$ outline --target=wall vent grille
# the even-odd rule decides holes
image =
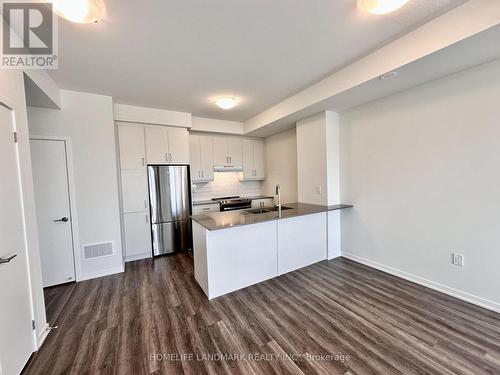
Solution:
[[[107,242],[103,243],[93,244],[87,245],[83,245],[83,259],[91,259],[103,257],[113,255],[113,242]]]

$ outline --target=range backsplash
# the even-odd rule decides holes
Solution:
[[[242,177],[242,172],[216,172],[214,175],[214,181],[206,183],[194,183],[192,189],[192,197],[193,201],[207,200],[218,197],[233,196],[240,196],[245,197],[261,195],[262,192],[261,187],[262,181],[242,181],[238,180]]]

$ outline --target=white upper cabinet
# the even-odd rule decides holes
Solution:
[[[120,165],[121,169],[144,169],[146,165],[145,152],[144,128],[140,126],[126,125],[119,124],[118,127],[119,144],[120,156]]]
[[[189,146],[188,131],[183,128],[176,128],[160,126],[147,126],[145,129],[147,164],[189,164]]]
[[[211,136],[199,135],[189,135],[190,143],[191,181],[195,182],[201,182],[212,181],[214,177],[213,172],[214,165],[213,160],[213,141]]]
[[[224,136],[213,136],[213,146],[214,164],[215,166],[238,167],[242,167],[242,140],[240,137]]]
[[[186,128],[177,128],[169,127],[168,130],[168,150],[170,163],[181,164],[189,164],[189,134]]]
[[[169,162],[168,147],[168,132],[166,127],[160,126],[147,126],[145,129],[146,144],[146,148],[147,160],[148,164],[165,164]]]
[[[243,159],[242,161],[243,169],[243,180],[261,180],[265,179],[264,164],[264,148],[263,141],[250,139],[243,139],[243,151],[242,155]]]

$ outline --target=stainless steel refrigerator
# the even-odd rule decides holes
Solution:
[[[149,195],[150,201],[153,254],[155,256],[181,251],[192,250],[191,222],[189,218],[190,210],[190,191],[188,170],[188,166],[148,166]]]

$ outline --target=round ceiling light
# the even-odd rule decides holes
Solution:
[[[53,0],[53,11],[59,16],[75,23],[95,23],[100,21],[104,15],[105,8],[102,0]]]
[[[358,7],[364,11],[366,11],[372,14],[378,15],[382,15],[390,13],[404,6],[409,0],[358,0]]]
[[[236,99],[233,97],[221,97],[217,99],[216,98],[215,104],[222,109],[227,110],[232,109],[236,104]]]

